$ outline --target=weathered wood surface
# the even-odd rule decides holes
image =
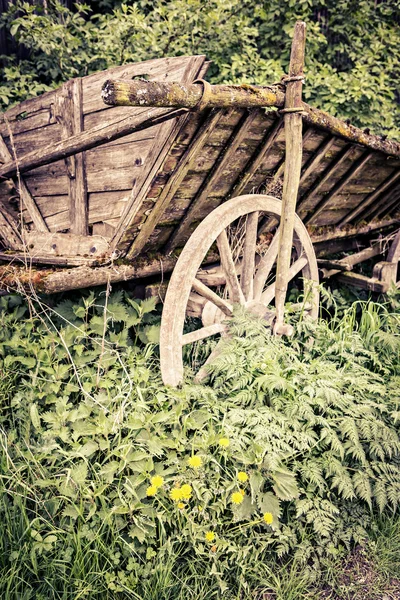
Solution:
[[[173,107],[193,109],[199,106],[203,109],[212,107],[227,108],[235,106],[244,108],[273,106],[280,108],[285,104],[285,94],[280,86],[224,85],[208,85],[205,89],[201,83],[195,83],[183,86],[175,83],[165,84],[155,82],[110,80],[105,83],[102,94],[104,102],[110,105]],[[310,106],[302,101],[303,119],[307,124],[319,127],[353,143],[358,143],[374,150],[381,151],[400,158],[400,143],[372,135],[319,109]]]
[[[69,213],[70,229],[71,233],[84,236],[88,234],[87,182],[85,168],[85,157],[84,153],[78,153],[66,158],[65,162],[68,178]],[[82,88],[82,79],[75,79],[64,84],[56,97],[55,109],[56,119],[60,125],[61,129],[61,137],[65,140],[83,132]]]
[[[296,22],[291,52],[285,100],[285,111],[284,120],[286,147],[282,201],[282,214],[280,222],[279,243],[279,248],[277,260],[277,271],[275,287],[275,297],[276,319],[274,327],[275,333],[280,334],[284,323],[284,307],[286,300],[286,295],[289,279],[289,272],[292,249],[296,204],[298,193],[301,172],[303,139],[302,132],[302,118],[300,112],[294,112],[301,108],[302,88],[302,80],[304,65],[306,25],[302,22]]]

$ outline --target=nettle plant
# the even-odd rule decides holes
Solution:
[[[208,385],[193,385],[190,378],[180,390],[162,387],[154,352],[157,330],[152,301],[137,302],[122,293],[83,296],[79,302],[66,301],[51,309],[43,304],[29,304],[33,315],[28,319],[27,305],[18,297],[2,298],[0,340],[3,395],[1,412],[2,464],[1,484],[7,500],[0,511],[20,510],[23,496],[26,525],[21,536],[10,541],[9,554],[15,559],[25,547],[40,576],[40,554],[54,560],[54,571],[68,572],[75,559],[77,539],[88,546],[103,543],[102,552],[108,560],[103,579],[105,588],[116,593],[137,589],[154,571],[154,562],[172,546],[179,547],[179,562],[205,558],[223,592],[231,569],[243,569],[269,557],[293,554],[306,565],[363,539],[373,512],[396,511],[400,500],[399,438],[400,366],[399,315],[369,303],[354,309],[344,313],[339,325],[297,320],[297,335],[290,341],[273,338],[260,322],[243,312],[237,312],[220,355],[211,366]]]

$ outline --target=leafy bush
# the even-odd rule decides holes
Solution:
[[[398,55],[400,12],[397,3],[365,0],[288,1],[272,0],[258,4],[250,0],[163,0],[155,4],[146,0],[132,2],[106,1],[94,12],[86,4],[77,4],[73,12],[57,0],[48,0],[42,9],[38,4],[14,0],[2,20],[6,33],[14,37],[26,50],[24,60],[14,55],[3,58],[5,68],[0,78],[0,100],[3,107],[60,84],[68,79],[120,64],[167,56],[187,54],[204,54],[213,61],[208,78],[214,83],[224,82],[266,84],[279,80],[288,66],[292,31],[296,19],[304,19],[308,24],[306,65],[307,71],[306,100],[338,116],[351,119],[356,125],[373,128],[376,133],[383,132],[395,137],[400,132],[400,117],[398,87],[400,60]]]
[[[297,322],[298,336],[287,342],[272,337],[258,321],[239,311],[231,324],[231,336],[210,369],[209,386],[186,385],[180,390],[163,388],[152,351],[157,329],[151,303],[134,302],[125,294],[98,295],[90,294],[77,302],[65,301],[51,310],[43,304],[27,305],[18,297],[2,298],[0,341],[2,378],[0,518],[5,525],[0,536],[0,588],[5,598],[94,598],[168,598],[249,597],[268,580],[275,557],[293,556],[304,565],[304,576],[310,577],[319,560],[366,538],[366,528],[374,512],[396,512],[400,498],[399,439],[398,435],[400,358],[399,313],[370,303],[356,304],[335,321]]]

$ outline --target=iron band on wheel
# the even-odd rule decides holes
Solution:
[[[200,83],[203,87],[203,92],[201,97],[198,103],[195,108],[196,111],[200,111],[204,110],[208,106],[211,95],[211,87],[210,83],[202,79],[198,79],[193,82],[193,84],[198,84]]]

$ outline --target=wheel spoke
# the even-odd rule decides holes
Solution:
[[[215,347],[212,351],[207,359],[196,375],[195,380],[196,383],[200,383],[206,378],[208,374],[207,365],[211,363],[214,359],[218,357],[221,353],[223,340],[221,338]]]
[[[190,332],[182,336],[182,346],[189,344],[222,332],[226,330],[226,325],[223,323],[216,323],[200,329]]]
[[[266,253],[262,258],[259,264],[254,280],[254,285],[253,283],[254,290],[253,294],[256,301],[260,301],[265,283],[277,258],[278,251],[279,247],[279,229],[278,229]]]
[[[257,233],[259,213],[258,211],[250,214],[247,219],[246,228],[246,232],[244,244],[243,256],[241,276],[241,287],[246,301],[253,299],[253,283],[255,267],[255,259],[257,239]]]
[[[194,279],[192,286],[195,291],[199,294],[205,298],[210,301],[223,311],[227,316],[232,316],[233,306],[224,299],[219,296],[204,284],[200,281],[198,279]]]
[[[307,264],[308,260],[306,256],[302,256],[293,263],[289,270],[288,275],[288,281],[294,278],[304,267]],[[275,281],[262,293],[261,298],[262,303],[266,305],[270,304],[275,295]]]
[[[233,303],[245,304],[245,299],[236,274],[236,268],[225,229],[223,232],[216,238],[221,260],[221,264],[225,274],[230,297]]]

